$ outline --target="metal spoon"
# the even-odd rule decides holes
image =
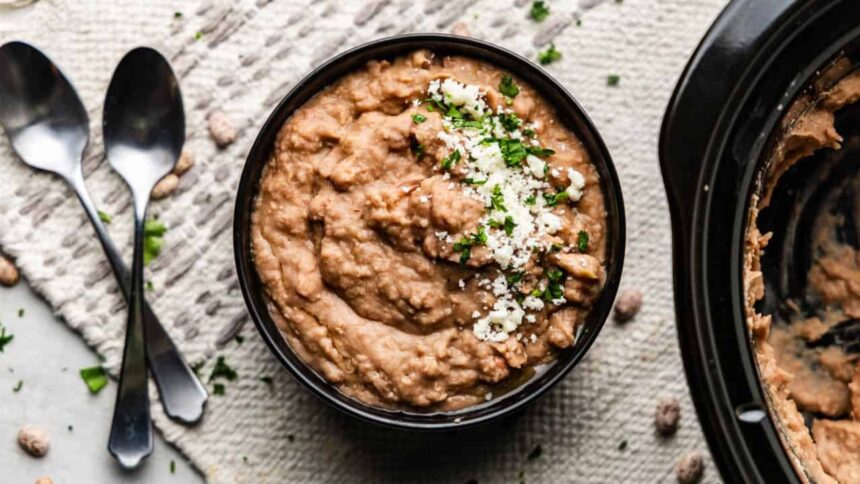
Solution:
[[[23,161],[32,167],[57,174],[73,187],[97,234],[124,297],[129,301],[130,289],[129,272],[100,219],[86,188],[81,169],[81,158],[89,138],[89,122],[85,109],[73,87],[54,64],[40,51],[25,43],[11,42],[0,47],[0,121],[14,148]],[[158,388],[161,401],[168,417],[184,423],[195,423],[201,418],[207,397],[205,388],[185,361],[149,306],[144,304],[147,353],[150,369]]]
[[[135,218],[134,247],[127,333],[118,393],[108,447],[113,456],[125,467],[135,467],[152,451],[152,435],[145,354],[143,312],[143,249],[146,214],[151,192],[157,182],[173,170],[181,152],[185,136],[184,111],[178,83],[167,61],[157,51],[147,48],[138,48],[126,54],[116,69],[106,95],[103,118],[103,129],[107,158],[114,169],[125,181],[132,192]]]

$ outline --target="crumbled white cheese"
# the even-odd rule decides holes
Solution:
[[[544,178],[545,174],[546,162],[537,157],[533,155],[528,155],[526,158],[527,165],[533,176],[539,178]]]
[[[436,237],[441,240],[445,240],[447,238],[448,234],[448,232],[446,231],[439,231],[435,232],[435,234]]]
[[[583,193],[586,183],[584,176],[578,171],[572,168],[568,168],[567,172],[570,184],[566,191],[567,191],[570,201],[577,202],[582,198]]]
[[[517,166],[508,166],[501,148],[502,143],[488,140],[520,140],[527,147],[541,145],[533,135],[526,142],[522,129],[540,129],[540,123],[527,124],[508,131],[499,114],[516,115],[512,109],[502,107],[495,112],[489,107],[479,86],[463,84],[453,79],[431,81],[428,92],[430,98],[447,106],[456,106],[466,119],[467,123],[443,115],[442,128],[437,134],[447,150],[447,157],[457,149],[460,153],[456,174],[472,181],[459,186],[465,195],[481,202],[487,208],[487,213],[480,221],[480,230],[486,237],[485,245],[492,259],[504,270],[524,270],[536,250],[549,250],[548,236],[557,233],[565,223],[547,204],[544,196],[552,187],[545,181],[548,163],[536,155],[526,154]],[[540,297],[529,296],[518,303],[519,292],[515,284],[509,284],[504,273],[492,280],[486,278],[475,281],[478,286],[493,293],[495,300],[492,310],[484,306],[485,316],[476,310],[471,316],[474,320],[473,333],[482,341],[504,342],[524,320],[534,324],[536,316],[525,311],[542,311],[546,305]],[[568,170],[571,185],[568,193],[575,202],[581,198],[585,180],[580,173]],[[453,237],[445,232],[437,232],[438,238],[453,242]],[[552,167],[551,172],[557,179],[560,175],[559,170]],[[451,180],[451,172],[445,171],[442,179]],[[451,182],[448,189],[456,189],[458,184]],[[465,284],[461,279],[458,284],[462,290]]]
[[[504,342],[517,327],[521,324],[525,313],[518,303],[510,295],[496,300],[492,310],[483,318],[476,321],[473,327],[474,334],[481,340],[493,342]]]
[[[483,116],[486,106],[481,92],[478,86],[474,85],[466,85],[449,78],[441,82],[437,80],[431,82],[429,88],[430,97],[438,101],[443,101],[448,104],[460,107],[477,119]]]
[[[534,343],[536,342],[538,338],[537,337],[534,333],[530,335],[530,340],[533,344]]]
[[[544,307],[544,303],[541,299],[534,296],[527,296],[523,301],[522,306],[527,309],[538,311],[542,310]]]
[[[429,200],[428,196],[424,195],[421,195],[419,198],[420,203],[425,204],[429,202]]]

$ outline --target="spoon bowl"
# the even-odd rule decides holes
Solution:
[[[89,125],[87,113],[80,99],[67,79],[42,52],[22,42],[10,42],[0,47],[0,119],[14,149],[24,162],[35,168],[55,173],[66,179],[74,177],[89,138]]]
[[[137,48],[126,55],[117,67],[106,97],[104,113],[104,137],[108,159],[112,166],[127,182],[131,181],[135,186],[131,188],[153,186],[174,168],[183,146],[185,137],[185,125],[183,105],[178,82],[166,60],[157,51],[147,48]]]

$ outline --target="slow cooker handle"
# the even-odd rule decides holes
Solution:
[[[701,180],[700,167],[723,115],[734,111],[730,106],[735,89],[748,70],[755,67],[755,53],[760,51],[759,44],[766,41],[768,31],[778,24],[777,20],[796,4],[807,0],[733,0],[720,15],[696,50],[677,84],[664,116],[659,145],[661,169],[674,221],[683,234],[688,235],[692,224],[693,209],[698,191],[707,191],[706,181]]]

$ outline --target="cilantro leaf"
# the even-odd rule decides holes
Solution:
[[[144,265],[148,265],[152,260],[160,255],[163,244],[163,236],[168,229],[165,225],[156,219],[147,219],[144,225]]]
[[[219,356],[216,361],[216,363],[211,373],[208,381],[211,382],[216,379],[220,378],[224,378],[230,381],[235,380],[238,376],[234,369],[233,369],[225,362],[225,358],[223,356]]]
[[[547,65],[559,60],[562,58],[562,54],[557,50],[554,44],[550,44],[549,48],[545,50],[538,53],[538,59],[539,63],[543,65]]]
[[[468,185],[482,185],[486,184],[488,180],[487,179],[481,180],[475,180],[471,178],[464,178],[463,182]]]
[[[536,1],[532,4],[530,12],[530,16],[533,20],[537,22],[541,22],[547,18],[550,13],[549,6],[542,1]]]
[[[506,277],[507,282],[509,285],[513,285],[518,283],[522,280],[523,276],[523,272],[514,272]]]
[[[109,214],[100,210],[97,211],[99,219],[106,224],[110,224],[112,221],[112,216]]]
[[[471,256],[471,247],[478,245],[485,245],[488,239],[485,230],[483,226],[479,226],[477,232],[471,235],[462,237],[460,240],[453,245],[453,250],[458,253],[460,253],[460,264],[465,265]]]
[[[6,328],[0,325],[0,354],[4,351],[6,345],[10,343],[14,339],[14,335],[6,333]]]
[[[530,154],[542,158],[544,158],[555,154],[555,151],[551,149],[538,146],[530,146],[526,148],[529,155]]]
[[[456,150],[443,159],[441,165],[443,169],[449,169],[455,165],[455,164],[461,160],[461,154],[458,148]]]
[[[616,86],[619,84],[620,80],[620,76],[616,75],[610,75],[608,76],[607,77],[607,85],[610,86]]]
[[[221,396],[225,395],[225,387],[223,384],[219,383],[215,383],[213,386],[213,394],[217,396]]]
[[[490,207],[492,210],[507,211],[507,209],[504,204],[504,196],[501,189],[501,185],[495,185],[491,194],[491,202]]]
[[[529,152],[528,148],[520,141],[515,139],[499,139],[497,142],[500,148],[504,161],[508,167],[520,166],[523,159],[525,159]]]
[[[92,394],[98,394],[108,383],[107,375],[101,366],[95,366],[97,367],[84,368],[79,371],[81,377]]]
[[[503,226],[505,234],[510,237],[512,234],[513,230],[516,226],[517,225],[513,220],[512,216],[506,216],[504,222],[504,226]]]
[[[558,205],[558,203],[565,201],[569,198],[569,194],[565,191],[562,191],[555,194],[550,194],[544,193],[543,196],[545,200],[545,205],[549,207],[554,207]]]
[[[520,127],[523,121],[514,113],[505,113],[503,112],[498,115],[499,120],[504,128],[508,131],[513,131]]]
[[[416,157],[417,158],[419,158],[423,156],[425,150],[423,145],[416,140],[417,139],[412,139],[410,148]]]
[[[420,124],[426,121],[427,117],[419,113],[416,113],[412,115],[412,119],[415,124]]]
[[[579,231],[577,238],[577,247],[579,251],[583,253],[587,251],[589,242],[589,236],[587,232],[583,231]]]
[[[23,380],[18,380],[15,386],[14,388],[13,386],[13,391],[14,393],[18,393],[22,388],[23,384]]]
[[[503,75],[501,79],[499,86],[499,91],[505,96],[509,98],[513,98],[517,96],[520,91],[518,86],[514,82],[511,76],[507,75]]]

